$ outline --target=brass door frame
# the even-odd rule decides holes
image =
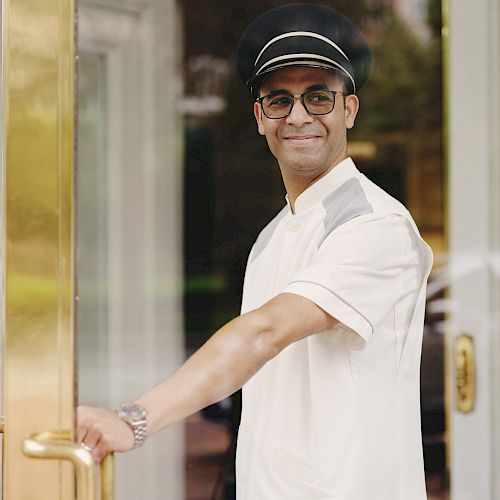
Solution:
[[[4,465],[4,499],[72,499],[74,490],[72,466],[57,460],[36,460],[23,454],[22,445],[32,435],[45,432],[73,433],[75,400],[74,325],[74,89],[74,6],[72,0],[3,0],[3,15],[4,189],[3,224],[4,306]]]

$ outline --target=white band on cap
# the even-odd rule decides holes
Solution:
[[[264,51],[271,45],[276,42],[284,38],[300,36],[305,36],[319,39],[327,43],[333,47],[349,61],[348,57],[342,49],[334,42],[328,38],[324,36],[313,32],[297,31],[282,34],[274,38],[267,43],[263,48],[257,57],[255,63],[255,67],[257,64]]]
[[[341,65],[337,62],[329,58],[315,54],[300,53],[298,54],[291,54],[279,56],[268,61],[262,66],[256,74],[256,76],[262,73],[265,68],[270,65],[277,62],[281,61],[285,61],[289,59],[308,58],[303,61],[292,61],[287,63],[283,63],[281,66],[293,65],[310,63],[313,59],[325,61],[337,67],[345,73],[350,79],[353,85],[354,92],[356,91],[356,87],[354,79],[350,73]]]

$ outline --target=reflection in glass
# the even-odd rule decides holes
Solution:
[[[263,139],[257,134],[252,111],[252,101],[234,71],[234,55],[238,38],[250,21],[263,11],[287,2],[283,0],[234,1],[225,9],[213,9],[209,2],[188,0],[184,2],[185,58],[184,114],[185,118],[185,277],[186,346],[189,353],[201,344],[214,330],[239,313],[243,275],[249,250],[259,232],[283,205],[284,190],[276,164]],[[444,250],[441,54],[441,2],[437,0],[406,0],[386,2],[358,0],[323,1],[346,14],[362,27],[374,52],[375,67],[369,81],[360,94],[361,107],[356,124],[349,137],[350,153],[361,171],[408,207],[427,242],[433,247],[437,268],[441,265]],[[445,435],[443,366],[444,350],[443,314],[439,306],[443,291],[439,290],[429,299],[430,309],[424,337],[422,368],[422,418],[426,469],[429,498],[446,499]],[[236,399],[224,413],[219,407],[213,410],[225,416],[215,421],[202,415],[196,417],[197,427],[187,427],[187,469],[190,479],[186,486],[188,500],[215,498],[228,500],[234,497],[231,469],[227,464],[232,452],[225,444],[226,435],[217,436],[214,425],[231,434],[238,420],[238,403]],[[190,453],[191,445],[201,437],[214,441],[204,458]],[[223,475],[225,486],[216,497],[211,497],[215,483]],[[217,70],[225,64],[230,68],[230,78],[221,79]],[[219,106],[200,105],[217,101]],[[204,66],[200,61],[212,61]]]
[[[83,53],[79,56],[78,101],[78,216],[77,243],[78,289],[77,316],[79,383],[79,400],[98,405],[107,405],[107,386],[103,377],[106,372],[107,346],[107,236],[107,175],[105,150],[106,132],[106,118],[105,114],[106,88],[105,62],[102,56]]]

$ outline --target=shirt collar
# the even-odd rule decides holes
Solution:
[[[335,166],[325,175],[319,179],[298,196],[295,202],[295,214],[300,213],[320,202],[333,191],[339,187],[350,178],[357,176],[359,172],[352,159],[348,157]],[[291,212],[290,202],[286,194],[285,198]]]

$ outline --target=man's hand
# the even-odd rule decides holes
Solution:
[[[90,451],[95,462],[100,463],[107,454],[115,451],[122,452],[130,450],[134,447],[134,437],[132,429],[124,422],[118,418],[117,414],[105,409],[80,406],[77,410],[77,428],[76,439],[86,450]]]

